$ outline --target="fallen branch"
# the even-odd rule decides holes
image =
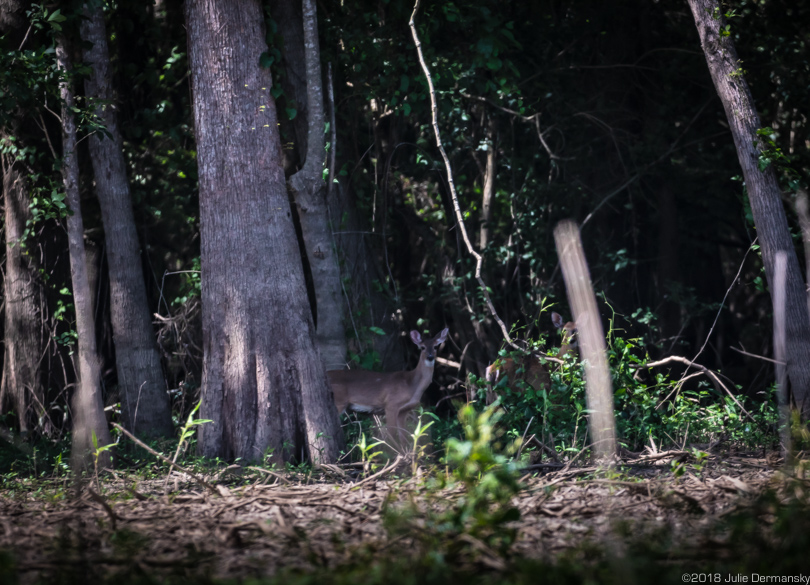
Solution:
[[[138,445],[146,450],[153,455],[166,463],[191,477],[198,483],[216,495],[220,495],[216,488],[194,473],[167,458],[144,443],[118,424],[113,422],[111,425],[120,431]]]

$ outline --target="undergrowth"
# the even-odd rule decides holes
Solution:
[[[702,379],[685,386],[665,368],[651,369],[642,366],[650,360],[636,341],[611,335],[607,354],[612,377],[617,434],[622,447],[631,451],[640,451],[646,446],[682,448],[691,444],[727,444],[747,448],[776,446],[776,427],[778,422],[775,389],[758,401],[746,398],[740,387],[733,388],[734,396]],[[535,389],[521,379],[511,380],[506,376],[501,377],[493,389],[505,411],[502,422],[511,438],[523,437],[526,443],[524,457],[547,455],[540,450],[538,444],[543,444],[563,457],[570,457],[588,447],[586,387],[581,364],[569,354],[561,365],[548,361],[551,383],[549,388]],[[484,380],[473,379],[477,409],[483,409],[488,388]],[[502,357],[513,357],[515,352],[504,352]],[[452,431],[436,429],[450,436]]]
[[[810,546],[810,484],[801,477],[783,479],[780,490],[772,489],[734,511],[704,524],[687,538],[674,536],[664,525],[652,526],[635,519],[612,519],[602,534],[582,533],[561,552],[552,556],[539,549],[531,559],[515,554],[513,546],[518,536],[514,521],[520,518],[513,499],[521,489],[514,457],[522,445],[500,429],[508,414],[494,406],[479,413],[469,405],[462,409],[459,422],[464,437],[448,439],[441,465],[415,479],[391,482],[392,496],[383,511],[384,541],[366,543],[331,561],[311,553],[308,569],[282,570],[275,575],[238,581],[212,578],[212,559],[197,558],[190,548],[186,559],[177,559],[163,567],[142,563],[137,554],[149,537],[129,529],[115,529],[109,541],[117,553],[114,565],[95,566],[89,546],[78,533],[66,533],[54,543],[50,564],[39,568],[39,579],[18,573],[12,554],[0,551],[0,583],[12,585],[19,583],[96,583],[118,585],[207,583],[221,585],[232,583],[307,585],[312,584],[388,585],[478,583],[530,584],[539,582],[566,583],[684,583],[684,575],[711,575],[712,582],[724,582],[732,575],[799,575],[806,570],[806,552]],[[32,491],[27,498],[43,498]]]

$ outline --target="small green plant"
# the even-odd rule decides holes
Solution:
[[[459,415],[465,435],[464,439],[448,438],[445,459],[449,471],[430,482],[423,497],[418,497],[412,492],[408,502],[403,506],[385,505],[384,522],[392,537],[406,536],[413,538],[426,550],[450,563],[472,558],[479,554],[506,556],[517,532],[509,523],[519,519],[519,512],[510,502],[520,489],[517,467],[512,459],[519,448],[519,439],[504,446],[498,441],[501,434],[495,427],[503,412],[494,405],[479,413],[468,404],[461,411]],[[449,498],[447,488],[461,487],[461,494],[456,498]]]
[[[377,466],[373,461],[382,454],[382,450],[374,451],[373,450],[384,443],[383,441],[379,441],[369,444],[368,445],[365,433],[360,432],[360,437],[358,441],[357,446],[361,454],[361,460],[363,464],[364,473],[375,470]]]
[[[197,429],[200,425],[212,422],[210,419],[195,419],[194,417],[201,405],[201,401],[198,401],[189,414],[185,423],[181,429],[181,433],[176,451],[172,459],[172,463],[176,463],[180,453],[186,444],[193,436]]]
[[[97,489],[100,493],[101,489],[99,477],[99,460],[102,455],[115,447],[117,443],[110,443],[99,447],[98,439],[95,431],[92,431],[91,437],[93,448],[94,475],[96,481]]]
[[[419,444],[421,439],[426,436],[426,431],[433,425],[435,421],[432,421],[425,425],[422,424],[422,416],[420,415],[417,422],[417,426],[412,435],[413,444],[412,449],[412,475],[416,475],[419,461],[423,458],[427,445],[426,443]]]
[[[499,444],[496,424],[502,416],[501,409],[490,407],[479,414],[470,406],[465,406],[459,414],[464,429],[465,439],[448,439],[445,461],[453,468],[452,477],[463,486],[464,494],[445,518],[460,532],[466,532],[503,552],[513,541],[514,531],[505,527],[506,523],[519,519],[519,511],[511,505],[511,498],[521,489],[517,480],[517,468],[512,458],[520,448],[520,438],[503,447]]]
[[[692,455],[695,460],[693,467],[698,473],[702,473],[705,466],[708,461],[709,454],[696,448],[692,448]]]

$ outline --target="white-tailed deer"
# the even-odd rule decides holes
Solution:
[[[541,356],[529,354],[514,358],[510,357],[498,359],[486,369],[486,377],[488,384],[493,385],[502,377],[507,376],[512,388],[519,391],[521,386],[515,382],[522,381],[536,390],[547,389],[551,387],[551,378],[548,364],[539,362]],[[577,355],[577,327],[575,322],[564,322],[560,314],[553,312],[551,316],[553,325],[562,334],[562,343],[557,355],[558,359],[570,353]],[[491,404],[496,398],[496,392],[490,387],[487,392],[486,397],[487,404]]]
[[[387,426],[393,437],[403,445],[406,434],[405,419],[408,413],[419,405],[422,395],[432,381],[437,348],[445,341],[449,331],[446,327],[437,335],[424,341],[419,332],[414,330],[410,332],[410,338],[421,350],[419,362],[413,370],[382,373],[363,370],[336,370],[327,372],[339,414],[348,410],[378,414],[385,414]]]

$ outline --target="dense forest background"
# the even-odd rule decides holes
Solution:
[[[773,365],[733,350],[772,356],[772,312],[750,208],[725,114],[712,84],[689,7],[683,0],[472,2],[425,2],[419,18],[421,41],[436,84],[440,124],[466,224],[484,258],[484,276],[499,314],[519,339],[553,343],[550,308],[569,316],[551,230],[564,217],[578,220],[605,325],[624,339],[636,338],[641,355],[684,355],[725,374],[747,397],[769,400]],[[415,362],[405,335],[411,329],[453,332],[442,356],[456,365],[437,368],[439,387],[425,402],[445,405],[496,358],[504,339],[487,310],[472,275],[474,264],[463,247],[448,193],[447,178],[430,129],[430,103],[408,26],[413,4],[394,0],[317,4],[324,83],[335,91],[327,101],[327,182],[332,224],[341,264],[349,358],[366,369],[397,370]],[[197,163],[183,7],[180,1],[117,0],[104,5],[114,87],[148,300],[177,421],[186,416],[199,396],[203,348],[200,320],[200,236]],[[39,262],[41,330],[28,333],[46,340],[41,361],[45,402],[31,431],[56,437],[67,429],[66,400],[75,377],[70,355],[75,334],[61,190],[58,184],[58,123],[49,112],[60,108],[47,29],[57,7],[30,5],[27,20],[4,24],[0,103],[5,125],[19,107],[28,113],[3,144],[5,157],[22,155],[30,185],[30,214],[19,246]],[[728,25],[763,123],[763,163],[776,166],[798,255],[804,257],[794,198],[810,167],[808,29],[810,6],[806,1],[761,0],[724,3]],[[272,72],[287,177],[301,168],[306,145],[306,103],[287,53],[299,39],[288,24],[293,3],[265,3],[268,52],[252,56]],[[101,213],[94,192],[86,140],[79,143],[83,213],[106,404],[115,404],[118,384],[109,313],[109,278]],[[3,394],[7,426],[19,427],[8,393]],[[80,137],[96,130],[92,117],[80,119]],[[274,315],[253,315],[271,325]],[[310,303],[316,297],[309,279]]]

